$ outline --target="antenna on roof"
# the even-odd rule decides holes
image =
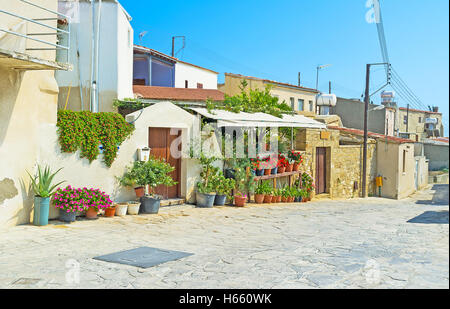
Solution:
[[[184,36],[173,36],[172,39],[172,51],[171,56],[174,57],[182,50],[184,49],[186,45],[185,46],[186,37]],[[176,52],[175,51],[175,40],[179,38],[181,38],[183,43],[182,47]]]
[[[142,31],[139,35],[139,42],[141,43],[139,43],[142,47],[142,40],[144,36],[149,32],[147,31]]]

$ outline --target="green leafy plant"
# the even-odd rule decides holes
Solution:
[[[224,177],[220,172],[218,176],[214,178],[213,183],[214,191],[219,195],[226,195],[229,197],[231,197],[232,190],[235,188],[236,184],[234,179],[228,179]]]
[[[56,175],[62,170],[62,168],[53,173],[51,171],[50,167],[46,165],[43,169],[39,164],[38,169],[37,175],[33,177],[27,170],[27,173],[31,180],[31,186],[34,192],[37,197],[47,198],[51,196],[55,193],[57,187],[66,181],[63,181],[53,185],[53,180]]]
[[[74,153],[79,150],[81,151],[81,157],[86,158],[91,162],[97,159],[100,152],[100,144],[103,148],[104,162],[110,168],[118,153],[118,148],[126,139],[130,137],[134,130],[133,126],[127,123],[121,115],[116,113],[92,113],[88,111],[79,112],[67,111],[58,111],[58,119],[57,123],[60,143],[62,152],[69,153]]]
[[[202,167],[202,172],[200,173],[201,179],[197,184],[197,192],[204,194],[209,194],[215,192],[215,187],[214,180],[217,176],[219,172],[219,168],[214,167],[213,164],[218,159],[215,157],[208,157],[202,153],[199,160]]]
[[[272,186],[269,181],[262,181],[257,187],[255,191],[256,194],[261,194],[270,195],[274,193],[274,190]]]
[[[250,171],[248,167],[249,166],[245,167],[241,166],[236,168],[235,173],[236,188],[237,192],[240,196],[244,196],[248,191],[248,193],[252,193],[255,191],[256,187],[256,183],[255,178]],[[247,165],[249,161],[247,159]]]

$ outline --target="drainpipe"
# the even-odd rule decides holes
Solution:
[[[95,102],[96,103],[95,108],[95,112],[99,112],[99,86],[100,86],[98,82],[99,80],[99,51],[100,33],[102,9],[102,0],[99,0],[97,18],[97,22],[96,43],[96,48],[95,61],[96,65],[95,72],[96,90],[95,95],[96,95]]]

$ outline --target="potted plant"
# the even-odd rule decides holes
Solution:
[[[223,175],[218,175],[214,180],[214,186],[216,194],[214,205],[219,206],[224,206],[226,202],[227,197],[231,199],[231,193],[233,189],[235,186],[235,180],[230,178],[230,179],[225,178]]]
[[[252,170],[254,170],[256,176],[260,177],[264,175],[264,169],[261,168],[261,161],[257,158],[253,159],[250,159]]]
[[[116,210],[115,215],[118,216],[126,216],[128,209],[128,203],[120,203],[116,204]]]
[[[70,185],[64,189],[59,187],[53,196],[53,202],[55,207],[59,209],[59,220],[63,222],[68,222],[68,223],[76,221],[77,212],[81,212],[84,211],[84,206],[82,200],[83,197],[81,189],[74,189]]]
[[[235,200],[235,205],[238,207],[244,207],[247,201],[248,197],[246,193],[250,194],[255,191],[256,183],[255,178],[247,169],[248,165],[242,164],[237,167],[235,176],[236,184],[236,193],[234,198]]]
[[[284,203],[288,203],[289,201],[290,194],[289,189],[290,188],[286,187],[282,189],[282,202]]]
[[[116,205],[114,204],[109,207],[105,209],[105,217],[114,217],[116,212]]]
[[[112,206],[112,201],[108,195],[104,192],[103,192],[98,189],[89,188],[91,189],[83,188],[81,191],[83,205],[86,212],[86,219],[96,219],[100,210],[106,209]]]
[[[158,195],[154,194],[154,189],[160,185],[169,186],[173,186],[177,184],[170,175],[175,169],[163,159],[156,158],[152,156],[150,156],[149,160],[143,164],[143,182],[145,186],[150,192],[144,196],[140,198],[141,205],[140,212],[144,214],[157,214],[159,211],[161,201],[163,197]],[[128,203],[128,213],[130,213],[130,206],[132,207],[135,205],[132,203]]]
[[[53,179],[62,169],[57,170],[55,173],[52,173],[50,168],[51,167],[47,166],[42,169],[40,165],[38,165],[38,173],[34,177],[27,171],[31,181],[31,187],[34,192],[35,197],[34,200],[34,211],[33,224],[37,226],[44,226],[48,225],[50,198],[54,193],[56,188],[61,184],[65,182],[63,181],[53,185]]]
[[[300,167],[300,166],[303,161],[302,155],[298,152],[294,150],[291,150],[288,155],[289,159],[293,162],[293,171],[299,171]]]
[[[255,190],[255,202],[258,204],[263,204],[264,200],[264,199],[266,192],[265,182],[260,182]]]
[[[128,205],[127,212],[128,215],[138,215],[140,211],[141,205],[142,204],[136,201],[130,201],[126,204]],[[145,197],[141,197],[141,199],[143,198]]]
[[[276,203],[281,203],[282,199],[282,191],[281,189],[277,189],[275,193],[277,200],[276,198]]]
[[[128,167],[126,171],[122,177],[118,179],[120,184],[124,187],[133,187],[135,191],[137,198],[142,198],[145,194],[145,187],[146,183],[145,170],[145,162],[139,161],[135,161],[131,167]]]
[[[201,167],[202,165],[201,180],[197,184],[196,201],[197,199],[197,207],[204,208],[212,208],[214,205],[216,194],[214,186],[214,180],[218,173],[219,169],[214,167],[213,168],[213,163],[218,159],[214,157],[207,157],[203,154],[201,154],[200,161]]]
[[[302,187],[306,190],[307,194],[306,198],[305,196],[305,201],[310,201],[311,199],[312,191],[315,189],[314,180],[311,175],[310,175],[307,173],[303,173],[302,176]]]
[[[278,173],[281,174],[285,173],[286,169],[285,162],[286,161],[285,157],[281,154],[279,154],[278,159],[278,164],[277,162],[278,169]]]

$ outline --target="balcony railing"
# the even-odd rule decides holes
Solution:
[[[26,51],[41,51],[56,50],[54,51],[62,50],[67,53],[67,63],[70,63],[70,17],[55,11],[51,10],[26,0],[11,0],[14,1],[19,1],[33,7],[37,8],[51,17],[39,18],[28,18],[15,13],[6,11],[0,8],[0,13],[8,15],[38,26],[38,28],[42,28],[42,31],[25,34],[2,28],[0,28],[0,32],[4,32],[15,36],[25,38],[25,39],[40,43],[38,46],[26,47]],[[45,22],[53,21],[57,21],[62,18],[68,21],[67,31],[65,30],[45,24]],[[58,39],[60,35],[67,35],[67,45],[59,44]],[[50,36],[56,36],[56,43],[44,40],[44,37],[48,37]]]

